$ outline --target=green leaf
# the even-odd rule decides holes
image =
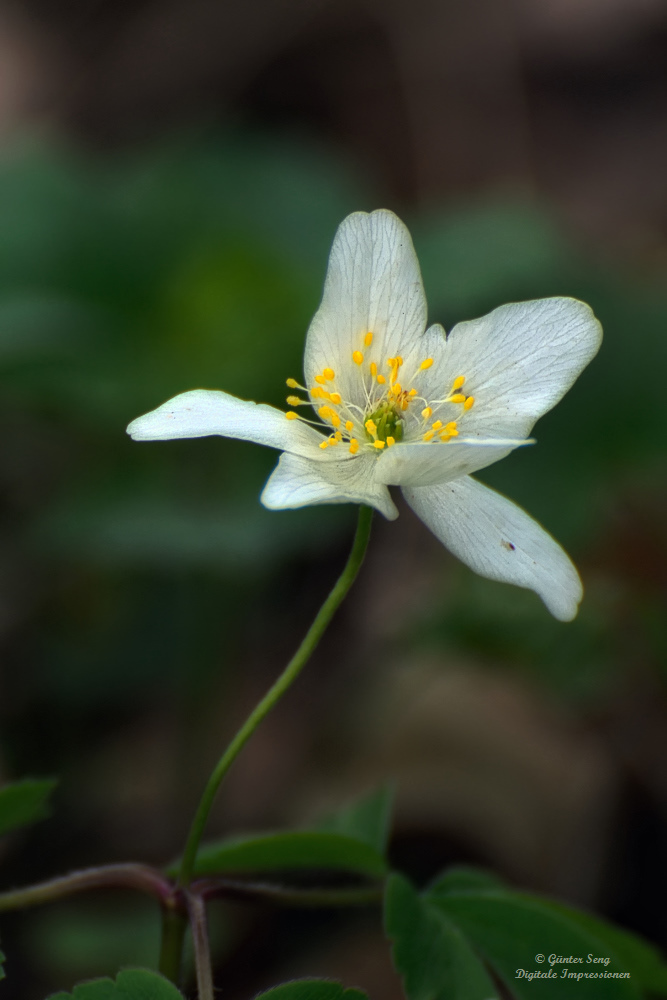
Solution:
[[[0,836],[19,827],[33,823],[49,815],[49,808],[47,800],[57,783],[56,779],[28,779],[3,787],[0,791]]]
[[[640,984],[612,947],[592,929],[572,920],[566,911],[538,898],[497,889],[473,891],[469,889],[462,892],[428,891],[424,897],[428,903],[457,927],[504,981],[513,996],[520,998],[561,998],[565,989],[576,986],[578,997],[599,998],[602,989],[607,1000],[634,1000],[641,996]],[[549,962],[550,955],[582,959],[577,962]],[[627,978],[605,978],[611,974],[623,975]],[[593,962],[594,958],[608,960],[608,964]]]
[[[482,963],[460,930],[426,897],[420,896],[408,881],[400,875],[393,874],[388,881],[386,893],[385,926],[387,934],[393,943],[394,964],[403,977],[404,987],[408,1000],[493,1000],[498,994]]]
[[[172,983],[157,973],[147,970],[135,969],[118,972],[115,982],[107,978],[99,979],[75,986],[71,994],[62,992],[50,996],[47,1000],[183,1000],[182,995]]]
[[[119,996],[125,997],[117,992],[116,985],[112,980],[106,978],[92,981],[75,986],[72,994],[63,992],[50,996],[47,1000],[119,1000]]]
[[[382,877],[387,869],[385,860],[379,852],[368,843],[342,834],[317,831],[294,831],[226,839],[220,842],[204,846],[199,852],[194,873],[200,877],[235,872],[241,872],[312,868],[344,870],[371,877]],[[172,875],[177,871],[178,865],[174,863],[168,871]]]
[[[459,866],[447,870],[430,885],[428,890],[430,894],[443,894],[453,892],[457,893],[469,891],[492,890],[504,888],[504,883],[494,874],[485,870],[464,866]]]
[[[195,875],[205,876],[235,872],[241,872],[312,868],[342,870],[375,878],[383,876],[388,871],[384,855],[388,836],[394,788],[387,784],[321,822],[315,830],[281,832],[230,838],[202,847],[197,858]],[[175,863],[169,869],[170,874],[176,873],[179,864]]]
[[[656,949],[635,935],[589,914],[550,900],[512,893],[504,889],[501,881],[494,876],[476,869],[460,867],[449,870],[432,884],[428,891],[431,896],[459,895],[463,893],[501,892],[516,905],[520,906],[527,901],[532,905],[539,907],[541,912],[567,922],[582,932],[607,946],[610,958],[614,955],[623,971],[629,972],[634,986],[657,993],[667,994],[667,966]],[[599,968],[596,962],[584,962],[588,967]]]
[[[375,790],[363,798],[336,813],[318,824],[318,829],[322,831],[340,833],[354,838],[368,844],[381,854],[385,854],[388,838],[395,790],[393,784],[386,784]]]
[[[544,905],[589,932],[608,945],[610,949],[617,957],[623,968],[631,972],[632,979],[638,982],[643,989],[667,996],[667,966],[657,949],[640,938],[638,936],[585,912],[579,911],[550,900],[544,900]]]
[[[345,989],[340,983],[325,980],[303,979],[279,985],[259,995],[255,1000],[367,1000],[367,994],[360,990],[352,988]]]

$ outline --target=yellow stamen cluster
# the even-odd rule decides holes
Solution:
[[[411,402],[426,404],[421,411],[422,423],[421,440],[427,443],[435,440],[446,442],[459,435],[457,421],[430,420],[444,404],[462,405],[463,411],[469,411],[474,403],[474,397],[461,391],[467,379],[462,374],[456,377],[447,396],[430,404],[418,394],[418,388],[405,389],[399,379],[399,373],[405,362],[400,355],[386,359],[387,377],[378,370],[378,362],[370,359],[365,363],[365,351],[355,349],[351,355],[352,362],[359,368],[366,398],[365,417],[358,405],[346,403],[334,384],[336,376],[332,368],[326,367],[314,377],[314,384],[308,391],[293,378],[286,379],[287,387],[309,393],[309,398],[303,399],[295,395],[287,396],[287,402],[290,407],[309,405],[321,400],[323,404],[316,408],[318,417],[332,432],[318,445],[323,450],[346,442],[350,454],[355,455],[360,451],[362,443],[380,453],[403,439],[406,417]],[[424,358],[410,379],[433,366],[434,358]],[[363,349],[372,348],[374,337],[373,332],[369,331],[363,335]],[[301,419],[291,408],[285,415],[288,420]]]
[[[455,377],[450,394],[444,401],[455,404],[463,404],[464,410],[469,411],[474,404],[474,396],[468,396],[460,391],[466,380],[465,376],[462,375]]]
[[[458,436],[459,432],[457,428],[457,421],[451,421],[444,425],[440,419],[431,424],[431,428],[422,435],[423,442],[430,442],[437,436],[440,441],[446,442]]]
[[[397,381],[399,368],[403,365],[403,359],[400,355],[395,358],[388,358],[387,363],[391,369],[390,378],[390,385],[394,385]]]
[[[404,391],[400,383],[396,382],[388,391],[388,397],[400,410],[404,412],[408,410],[410,400],[416,394],[416,390]]]

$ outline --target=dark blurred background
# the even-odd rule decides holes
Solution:
[[[242,5],[203,0],[18,0],[0,5],[0,642],[0,779],[59,774],[53,818],[2,845],[2,888],[46,877],[73,866],[131,859],[163,864],[178,852],[204,781],[226,740],[290,655],[345,558],[356,514],[346,506],[271,514],[256,501],[276,454],[222,438],[137,445],[124,436],[126,422],[180,391],[203,385],[283,406],[286,376],[300,376],[304,333],[319,300],[329,247],[337,224],[351,210],[390,206],[409,223],[422,265],[431,319],[450,325],[512,300],[566,293],[590,302],[606,329],[602,352],[560,406],[537,426],[538,448],[517,452],[481,477],[521,503],[565,545],[581,569],[587,592],[579,618],[566,626],[553,621],[533,594],[479,579],[446,554],[406,508],[396,524],[377,523],[369,557],[357,589],[298,684],[245,750],[218,801],[209,835],[306,823],[392,776],[399,787],[393,861],[420,883],[451,862],[484,863],[522,886],[590,907],[663,944],[667,927],[667,701],[665,391],[667,336],[667,10],[662,0],[246,0]],[[215,904],[211,912],[219,979],[232,1000],[297,974],[338,977],[386,1000],[401,998],[375,911],[347,917]],[[133,896],[107,894],[2,919],[8,996],[28,1000],[129,964],[155,964],[158,935],[156,909]]]

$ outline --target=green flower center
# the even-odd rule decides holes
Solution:
[[[386,442],[388,438],[393,438],[397,443],[403,439],[403,431],[404,423],[394,405],[385,400],[380,405],[369,417],[367,417],[365,422],[372,421],[376,428],[376,434],[372,435],[367,428],[366,435],[368,440],[373,441],[376,439],[380,441]]]

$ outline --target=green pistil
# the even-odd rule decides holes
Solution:
[[[371,420],[375,423],[377,430],[377,440],[386,441],[388,437],[393,437],[396,442],[402,441],[403,436],[403,421],[394,406],[387,402],[383,402],[376,411],[366,418]],[[367,432],[365,432],[369,441],[373,441],[373,436]]]

